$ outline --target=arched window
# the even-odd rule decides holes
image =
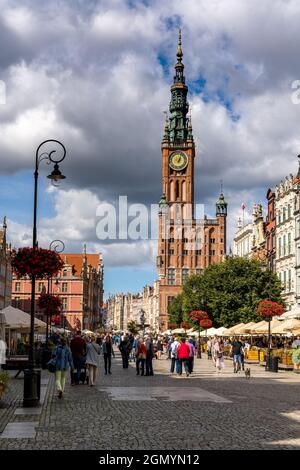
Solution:
[[[172,179],[170,182],[170,200],[173,201],[175,200],[174,187],[174,182]]]
[[[179,181],[177,180],[175,184],[175,196],[176,200],[178,199],[180,195],[179,188]]]
[[[182,183],[182,200],[185,201],[186,201],[186,183],[184,180]]]

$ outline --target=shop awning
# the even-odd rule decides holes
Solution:
[[[11,329],[25,329],[30,330],[31,317],[29,314],[19,309],[9,306],[7,307],[0,311],[4,315],[5,321],[5,327]],[[35,317],[34,324],[35,329],[39,330],[46,329],[46,323],[36,318]]]

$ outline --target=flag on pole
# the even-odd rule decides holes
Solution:
[[[243,202],[241,206],[242,210],[244,210],[246,206],[245,203],[244,204]]]

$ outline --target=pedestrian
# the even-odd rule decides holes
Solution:
[[[81,335],[81,331],[77,331],[75,337],[71,340],[70,347],[72,353],[73,363],[76,370],[76,374],[72,373],[71,378],[71,384],[79,385],[80,379],[81,369],[85,366],[86,344],[84,340]]]
[[[6,364],[6,352],[7,346],[5,341],[0,337],[0,371],[2,367],[2,366]]]
[[[179,370],[178,364],[179,362],[177,354],[177,349],[180,344],[176,337],[170,346],[171,350],[171,365],[170,372],[174,374],[175,364],[177,365],[176,369],[177,374]],[[177,361],[177,364],[176,363]]]
[[[165,359],[171,359],[171,346],[174,341],[174,337],[172,335],[168,342],[167,349],[167,358]]]
[[[60,344],[58,344],[53,352],[52,357],[54,358],[56,371],[55,372],[55,378],[56,386],[58,393],[58,398],[62,398],[65,389],[65,385],[67,372],[71,367],[71,372],[74,368],[71,350],[67,345],[65,338],[60,339]]]
[[[121,353],[122,357],[123,368],[126,369],[128,368],[129,364],[129,356],[131,348],[131,345],[129,339],[127,335],[126,335],[121,338],[120,346],[119,344],[119,349]]]
[[[241,370],[242,361],[241,360],[241,355],[243,352],[243,346],[238,337],[237,339],[232,342],[231,346],[231,350],[230,352],[233,358],[234,372],[235,373],[236,373]]]
[[[183,336],[181,344],[179,345],[177,349],[178,359],[180,360],[180,364],[179,375],[182,375],[182,366],[184,365],[185,372],[187,377],[190,375],[188,363],[189,356],[190,352],[190,348],[188,344],[186,342],[186,338],[184,337]]]
[[[194,359],[196,352],[195,346],[194,343],[193,338],[190,338],[188,342],[188,347],[189,345],[190,351],[188,361],[189,373],[191,374],[193,371],[194,363]]]
[[[138,343],[136,355],[136,375],[139,375],[140,373],[140,365],[141,367],[141,376],[144,376],[145,369],[145,365],[147,354],[147,349],[144,338],[142,338],[142,340]]]
[[[98,370],[99,362],[99,358],[101,351],[99,344],[97,344],[95,336],[91,336],[88,341],[86,345],[86,364],[88,368],[89,372],[89,384],[90,386],[94,386],[96,382],[97,370]]]
[[[159,360],[161,359],[161,355],[163,351],[163,345],[160,337],[158,337],[157,342],[157,359]]]
[[[104,360],[105,374],[106,376],[108,371],[109,374],[111,374],[111,356],[115,357],[112,341],[110,334],[107,334],[104,341],[103,340],[102,348]]]
[[[150,335],[146,337],[146,339],[145,343],[147,351],[146,356],[146,376],[153,376],[154,374],[153,369],[153,365],[152,363],[154,355],[153,348],[153,343],[152,338]]]
[[[222,339],[219,339],[218,341],[214,343],[214,347],[216,360],[216,371],[218,372],[225,368],[224,361],[223,352],[224,354],[224,344]]]
[[[212,359],[212,343],[210,338],[208,338],[207,345],[207,357],[208,359]]]

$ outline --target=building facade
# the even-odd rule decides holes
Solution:
[[[60,321],[60,326],[70,329],[86,329],[93,330],[101,325],[101,308],[103,304],[103,263],[101,254],[82,254],[60,254],[64,262],[64,267],[57,277],[52,278],[51,282],[44,280],[36,280],[36,299],[37,301],[42,292],[50,292],[60,297],[62,301],[62,313]],[[12,297],[14,306],[24,311],[30,312],[31,283],[30,279],[17,279],[14,275],[13,280]],[[39,318],[45,321],[44,314],[36,305],[36,313]]]
[[[239,217],[237,228],[233,242],[233,255],[240,257],[251,258],[252,251],[253,233],[254,235],[253,228],[253,223],[249,223],[243,226],[240,218]]]
[[[263,262],[267,263],[266,242],[266,224],[263,217],[263,211],[262,204],[254,204],[252,215],[253,221],[245,225],[243,225],[239,217],[237,231],[236,231],[233,243],[233,255],[250,259],[257,259]]]
[[[145,323],[151,331],[156,332],[159,330],[159,283],[157,280],[153,286],[145,286],[142,292],[134,294],[130,293],[120,293],[109,297],[107,304],[107,327],[122,331],[127,331],[127,326],[129,322],[134,321],[139,325],[142,312],[144,312],[145,318]]]
[[[6,221],[6,217],[4,219],[2,230],[0,230],[0,310],[6,307],[11,304],[12,298],[12,280],[11,257],[11,250],[10,246],[8,246],[6,238],[7,228]]]
[[[291,175],[275,187],[275,200],[276,222],[276,249],[275,266],[276,272],[284,287],[284,291],[282,295],[289,310],[295,302],[296,290],[295,259],[295,239],[296,229],[294,212],[296,196],[295,178]]]
[[[269,269],[273,272],[275,271],[276,249],[276,221],[275,198],[275,193],[273,190],[269,189],[266,196],[267,200],[267,206],[266,229],[266,248],[267,264]]]
[[[216,219],[209,219],[204,216],[203,220],[195,220],[194,185],[194,161],[196,156],[193,136],[191,118],[187,116],[189,107],[187,99],[188,88],[185,83],[182,47],[181,42],[181,35],[179,31],[179,38],[177,50],[177,62],[175,66],[174,82],[171,88],[170,117],[166,116],[164,135],[162,141],[162,197],[160,201],[159,220],[159,231],[157,264],[159,283],[159,313],[160,317],[159,326],[160,330],[166,330],[168,326],[168,306],[175,296],[181,292],[183,284],[191,273],[201,273],[209,264],[220,263],[226,255],[226,228],[227,206],[222,191],[216,205]]]

